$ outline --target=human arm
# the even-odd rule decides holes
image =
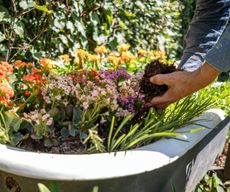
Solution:
[[[164,84],[168,86],[168,89],[166,93],[161,96],[154,97],[151,102],[152,105],[157,108],[164,108],[168,106],[170,104],[199,90],[205,87],[215,80],[215,79],[219,74],[220,72],[215,68],[206,62],[205,62],[202,67],[192,72],[183,71],[179,71],[168,74],[159,74],[154,76],[150,78],[150,81],[155,84],[162,85]]]

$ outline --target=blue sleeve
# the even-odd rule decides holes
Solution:
[[[214,0],[210,1],[204,0],[197,0],[195,13],[189,27],[189,29],[184,42],[184,49],[183,53],[179,67],[187,71],[193,71],[197,69],[202,66],[203,63],[207,58],[210,62],[210,64],[215,63],[210,61],[212,60],[211,54],[215,50],[213,47],[215,46],[223,33],[224,32],[229,20],[229,6],[230,0]],[[218,66],[220,62],[215,62]],[[213,49],[213,51],[211,52],[209,51]],[[207,56],[205,55],[210,52]]]
[[[213,66],[221,72],[226,72],[230,70],[230,23],[226,28],[220,39],[214,47],[209,51],[205,57],[205,59],[209,64]]]

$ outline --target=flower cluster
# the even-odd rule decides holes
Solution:
[[[141,111],[144,105],[143,95],[139,91],[139,83],[143,74],[136,71],[143,68],[150,60],[163,57],[163,53],[140,50],[134,55],[130,50],[130,45],[124,44],[118,46],[116,51],[110,52],[109,49],[102,45],[95,48],[94,53],[90,53],[82,49],[75,50],[70,54],[66,54],[60,55],[57,59],[43,58],[37,63],[26,62],[19,60],[14,61],[12,65],[5,62],[0,62],[0,104],[8,107],[3,110],[11,109],[16,112],[16,118],[20,118],[23,122],[20,128],[24,131],[19,131],[22,136],[17,141],[27,138],[45,142],[55,140],[59,142],[61,137],[79,137],[82,143],[84,139],[91,137],[97,138],[91,134],[99,134],[103,135],[108,133],[108,128],[113,118],[116,118],[116,127],[128,115],[133,116]],[[94,140],[90,145],[95,142]]]
[[[43,136],[48,137],[49,134],[51,130],[50,130],[48,126],[51,126],[53,123],[53,118],[49,115],[45,109],[42,109],[38,110],[32,111],[28,113],[23,113],[24,118],[26,118],[32,125],[34,129],[33,128],[33,133],[35,137],[41,137]]]
[[[10,101],[10,99],[14,97],[14,91],[10,85],[9,80],[10,80],[10,76],[13,72],[13,69],[11,65],[10,65],[6,62],[0,62],[0,104],[6,106],[10,106],[13,104]]]
[[[120,68],[115,71],[113,70],[103,70],[99,71],[99,74],[103,76],[106,79],[111,80],[115,82],[118,82],[122,80],[126,80],[130,79],[131,76],[127,72],[125,69]]]

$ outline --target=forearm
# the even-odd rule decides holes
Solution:
[[[165,94],[161,96],[155,97],[151,100],[152,105],[158,108],[164,108],[168,106],[168,105],[193,93],[205,87],[215,80],[215,79],[218,75],[220,72],[212,66],[205,62],[200,68],[192,72],[183,71],[179,71],[167,74],[160,74],[153,76],[150,80],[151,82],[155,84],[162,85],[166,84],[168,86],[168,90]]]
[[[190,81],[192,82],[194,90],[190,90],[193,92],[197,91],[205,87],[214,81],[219,74],[220,72],[215,68],[211,65],[206,62],[205,62],[202,67],[201,67],[195,71],[191,73]]]

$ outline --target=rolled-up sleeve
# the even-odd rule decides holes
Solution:
[[[206,54],[205,59],[208,63],[217,69],[221,72],[226,72],[230,70],[230,25],[229,23],[216,45],[214,45],[212,49]]]

